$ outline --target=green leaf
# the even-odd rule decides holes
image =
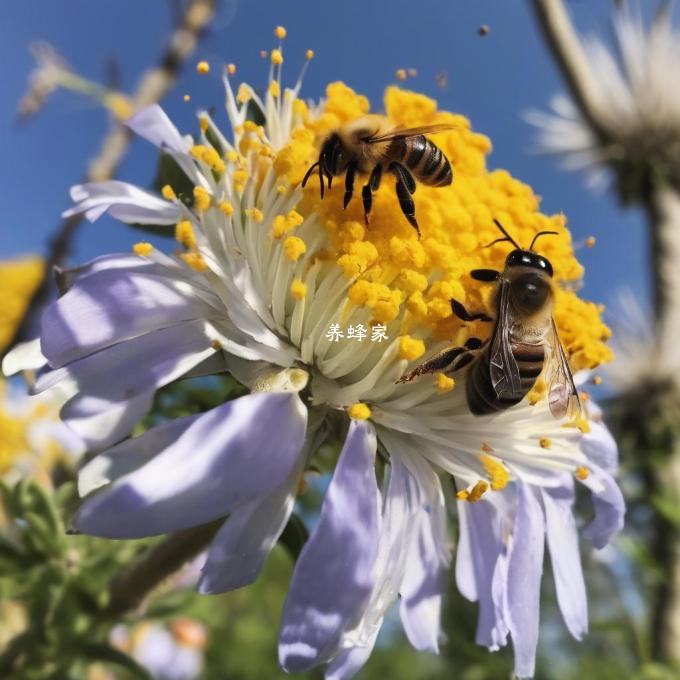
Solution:
[[[47,521],[43,517],[32,511],[24,512],[24,518],[28,525],[28,531],[24,539],[29,539],[34,548],[41,552],[52,554],[58,554],[63,546],[62,539],[62,534],[56,533]]]
[[[32,493],[36,495],[44,511],[44,516],[54,533],[61,537],[64,534],[65,530],[62,520],[55,503],[56,499],[51,495],[46,488],[39,484],[33,484],[31,488]]]
[[[152,675],[144,667],[131,657],[119,650],[105,643],[80,644],[79,649],[84,657],[94,661],[117,665],[131,673],[134,677],[143,680],[153,680]]]

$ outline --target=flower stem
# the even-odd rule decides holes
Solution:
[[[580,40],[572,24],[562,0],[531,0],[540,29],[553,56],[564,77],[572,95],[580,110],[602,143],[610,138],[611,123],[606,106],[602,100],[597,83],[590,69],[587,57]]]
[[[138,561],[125,569],[112,580],[109,591],[109,605],[104,613],[114,620],[124,614],[135,611],[140,607],[148,595],[160,584],[198,554],[207,546],[223,523],[223,518],[207,524],[177,532],[169,536],[153,548]]]

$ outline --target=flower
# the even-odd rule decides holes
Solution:
[[[680,167],[677,160],[680,147],[680,98],[673,87],[669,87],[668,74],[680,69],[680,36],[672,24],[668,12],[660,13],[650,27],[646,27],[640,15],[622,9],[613,21],[614,51],[595,36],[583,41],[588,66],[595,85],[592,95],[596,100],[603,130],[594,130],[571,100],[561,95],[552,100],[553,114],[531,112],[527,118],[539,128],[539,148],[544,152],[560,156],[568,169],[586,169],[593,186],[603,185],[606,169],[615,169],[619,177],[619,188],[625,199],[640,195],[650,182],[663,178],[676,188],[680,179]]]
[[[75,434],[59,420],[60,400],[53,394],[41,395],[32,399],[19,387],[0,380],[0,475],[5,481],[13,482],[28,476],[32,476],[45,483],[49,483],[51,471],[58,463],[72,468],[84,451],[84,445]]]
[[[367,660],[386,611],[401,594],[400,617],[408,638],[417,649],[438,651],[440,601],[450,554],[440,471],[456,480],[460,500],[490,509],[514,492],[535,500],[543,490],[560,488],[591,463],[579,447],[582,432],[552,418],[540,391],[520,406],[487,418],[469,413],[462,375],[455,382],[430,375],[408,385],[396,383],[424,354],[491,332],[483,323],[461,323],[450,311],[453,296],[473,309],[489,306],[490,291],[468,277],[474,267],[503,267],[506,247],[479,248],[497,237],[492,219],[497,216],[522,244],[541,229],[559,232],[544,245],[559,280],[572,283],[582,277],[562,215],[544,216],[531,189],[503,171],[486,170],[489,139],[472,131],[466,118],[437,110],[434,100],[392,87],[385,95],[386,113],[396,126],[449,123],[456,127],[436,140],[453,164],[456,177],[450,188],[418,187],[417,209],[423,238],[405,220],[391,186],[377,191],[368,228],[356,200],[343,212],[343,187],[334,186],[322,201],[311,181],[304,190],[298,186],[327,132],[368,112],[368,101],[341,83],[329,84],[326,101],[317,106],[298,99],[301,82],[286,90],[280,82],[282,51],[271,60],[270,83],[262,99],[247,83],[234,90],[226,72],[226,105],[234,135],[225,136],[206,112],[199,112],[199,138],[182,137],[158,105],[138,112],[126,124],[174,159],[194,188],[187,193],[174,186],[159,195],[117,180],[74,187],[75,206],[66,214],[84,213],[92,221],[106,212],[125,222],[176,226],[179,250],[174,258],[141,243],[132,254],[105,256],[75,271],[72,288],[44,312],[41,349],[49,365],[35,383],[39,392],[65,383],[71,395],[61,415],[100,454],[82,469],[78,485],[86,499],[72,523],[81,532],[115,538],[147,537],[229,516],[210,545],[199,588],[203,592],[219,592],[252,583],[290,517],[301,480],[321,441],[345,438],[316,526],[298,560],[282,616],[279,657],[286,671],[302,671],[327,662],[329,678],[350,678]],[[178,378],[230,371],[251,393],[207,412],[163,423],[130,440],[128,434],[150,407],[155,390]],[[591,368],[610,357],[597,306],[578,299],[571,286],[558,294],[555,316],[574,368]],[[597,520],[612,529],[605,492],[615,483],[607,471],[588,481],[596,497]],[[523,553],[540,541],[535,534],[531,545],[516,539],[516,559],[536,559]],[[5,370],[16,370],[27,360],[14,353],[5,361]],[[511,515],[521,530],[528,521],[522,509]],[[262,126],[247,118],[253,107],[262,113]],[[518,665],[530,666],[531,639]],[[376,474],[376,455],[386,462],[384,476]]]
[[[201,676],[204,663],[204,651],[207,642],[205,629],[199,622],[189,618],[176,618],[164,624],[143,622],[131,628],[121,624],[114,627],[111,632],[111,641],[115,646],[129,654],[137,661],[146,668],[155,680],[193,680]]]

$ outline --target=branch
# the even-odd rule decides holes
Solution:
[[[587,122],[602,142],[608,141],[614,128],[605,104],[602,100],[598,84],[592,73],[589,62],[579,38],[572,24],[566,9],[561,0],[532,0],[533,9],[548,48],[553,55],[566,81],[571,94]]]
[[[126,568],[112,580],[109,591],[110,601],[105,614],[114,619],[126,613],[137,610],[146,598],[161,583],[177,571],[186,563],[196,556],[207,546],[224,522],[224,517],[211,523],[177,532],[169,536],[149,551],[142,559]]]
[[[198,42],[214,16],[216,0],[189,0],[183,13],[181,23],[170,38],[169,43],[157,66],[143,74],[131,99],[134,112],[161,100],[175,84],[180,69],[193,52]],[[64,219],[50,240],[46,259],[44,280],[33,296],[23,319],[5,352],[9,351],[26,333],[30,319],[35,311],[45,302],[49,294],[52,270],[66,262],[70,254],[74,236],[84,217],[80,215]],[[102,181],[114,176],[129,147],[132,137],[129,129],[117,121],[103,140],[98,155],[90,162],[84,181]]]

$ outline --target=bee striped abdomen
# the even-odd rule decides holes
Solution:
[[[418,135],[408,138],[395,140],[391,146],[389,154],[391,158],[407,167],[418,181],[428,186],[446,186],[451,184],[453,177],[450,163],[444,153],[432,142],[423,135]]]
[[[515,398],[509,399],[502,399],[498,397],[492,383],[490,372],[490,352],[488,346],[468,372],[466,383],[466,395],[469,408],[474,415],[485,415],[504,410],[519,403],[533,387],[543,368],[545,355],[543,345],[530,345],[522,343],[513,343],[511,348],[519,369],[521,389],[522,393]]]

